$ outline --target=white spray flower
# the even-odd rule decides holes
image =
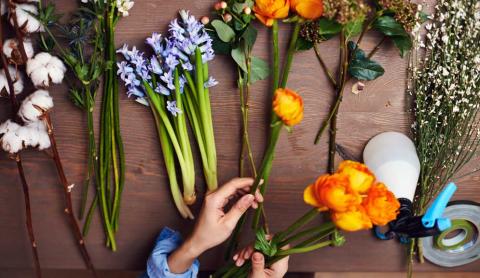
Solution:
[[[53,100],[49,94],[49,92],[44,90],[38,90],[32,94],[25,99],[22,103],[19,109],[18,114],[24,122],[29,123],[35,122],[39,120],[39,117],[43,115],[45,111],[50,110],[53,106]]]
[[[39,22],[35,16],[39,13],[35,6],[28,4],[16,4],[15,12],[18,25],[24,33],[44,32],[44,26]],[[10,23],[14,26],[13,16],[10,16]]]
[[[22,74],[20,71],[16,71],[14,67],[9,65],[8,69],[13,82],[14,90],[15,95],[19,94],[23,91],[24,87],[23,79]],[[5,72],[6,71],[2,69],[1,71],[0,69],[0,93],[8,95],[10,92],[7,79]]]
[[[61,60],[57,57],[45,52],[41,52],[27,62],[26,72],[32,80],[33,84],[37,87],[45,88],[50,86],[50,83],[58,84],[62,82],[63,78],[67,69]]]
[[[23,56],[22,58],[20,47],[17,39],[9,39],[4,42],[3,51],[3,52],[9,60],[16,64],[23,64]],[[28,59],[32,58],[34,55],[34,51],[32,43],[30,39],[26,39],[23,43],[26,55]]]
[[[20,137],[18,131],[21,126],[10,120],[8,120],[1,125],[0,126],[0,143],[3,150],[12,154],[17,153],[23,149],[24,145],[24,139]]]
[[[130,0],[117,0],[116,3],[117,8],[120,14],[124,17],[129,16],[129,10],[133,8],[134,4],[134,1]]]

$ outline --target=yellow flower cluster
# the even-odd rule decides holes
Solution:
[[[399,201],[395,197],[393,193],[388,190],[384,184],[376,182],[375,176],[365,165],[357,162],[349,161],[343,161],[335,174],[320,176],[315,183],[308,186],[304,192],[304,201],[322,211],[330,211],[333,222],[340,228],[346,231],[355,231],[372,228],[373,225],[385,225],[392,220],[396,219],[400,205]]]
[[[290,9],[301,17],[306,19],[313,20],[318,19],[323,13],[323,0],[256,0],[253,10],[255,12],[255,16],[266,26],[272,26],[275,19],[283,19],[288,17]]]

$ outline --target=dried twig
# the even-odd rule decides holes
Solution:
[[[68,183],[58,151],[56,142],[53,130],[53,126],[48,111],[45,112],[42,118],[47,128],[47,131],[50,139],[52,152],[54,157],[53,159],[55,163],[61,182],[63,186],[65,202],[65,207],[64,211],[68,218],[80,249],[82,256],[87,267],[93,273],[94,277],[98,277],[90,257],[85,245],[85,241],[79,227],[77,222],[73,214],[73,208],[72,204],[71,191],[74,185]]]

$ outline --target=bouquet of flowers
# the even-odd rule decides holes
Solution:
[[[131,50],[126,46],[119,50],[125,60],[118,64],[118,73],[128,89],[128,95],[135,97],[136,101],[150,107],[154,116],[169,177],[171,189],[176,206],[183,217],[194,218],[187,206],[195,202],[195,175],[193,158],[187,128],[187,118],[192,128],[200,151],[206,182],[209,190],[215,190],[217,186],[217,165],[215,144],[209,95],[209,89],[218,83],[208,73],[208,62],[212,60],[214,56],[210,38],[206,32],[202,23],[198,21],[186,11],[181,10],[179,19],[174,19],[169,26],[169,38],[156,33],[146,40],[147,44],[152,48],[154,54],[147,59],[145,54],[138,51],[135,47]],[[183,189],[183,200],[178,186],[175,164],[176,160],[180,166]]]
[[[396,219],[400,205],[393,193],[389,191],[385,185],[376,181],[375,177],[367,167],[361,163],[350,161],[343,161],[334,174],[326,174],[321,176],[312,184],[307,187],[304,192],[304,199],[305,203],[314,207],[286,229],[267,239],[265,230],[259,229],[256,234],[255,249],[266,255],[266,266],[270,265],[283,258],[290,255],[310,252],[328,246],[342,246],[346,240],[340,233],[338,229],[349,232],[370,229],[375,225],[383,226],[389,222]],[[250,262],[238,267],[231,263],[217,272],[213,277],[247,277],[251,270]],[[331,220],[312,227],[305,228],[306,225],[326,213]],[[285,249],[286,245],[294,245],[290,248]]]

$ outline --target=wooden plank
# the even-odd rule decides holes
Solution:
[[[162,227],[169,226],[187,234],[194,222],[181,220],[171,202],[159,144],[151,115],[147,109],[121,94],[121,121],[127,157],[127,179],[122,208],[120,230],[118,236],[118,252],[114,253],[105,248],[103,231],[97,214],[91,233],[87,239],[87,246],[98,269],[142,270],[155,238]],[[297,54],[288,86],[299,91],[305,99],[305,120],[290,134],[282,134],[278,147],[267,199],[267,210],[273,231],[281,229],[309,208],[302,201],[302,189],[325,171],[327,152],[326,138],[317,146],[313,145],[314,136],[332,100],[332,93],[312,52]],[[338,142],[358,156],[368,139],[381,132],[392,130],[408,132],[410,123],[407,102],[404,91],[405,62],[390,43],[375,56],[386,69],[385,76],[367,84],[366,92],[358,96],[347,92],[341,110],[339,121]],[[24,156],[27,176],[31,186],[33,216],[41,263],[44,268],[78,269],[84,267],[63,213],[61,190],[52,161],[45,155],[29,150]],[[396,242],[383,242],[376,240],[368,231],[354,234],[346,233],[347,243],[343,248],[329,248],[313,253],[292,258],[291,271],[405,271],[404,248]],[[212,90],[212,102],[216,139],[218,143],[219,181],[224,182],[238,175],[237,162],[239,149],[240,121],[238,94],[235,88],[235,71],[229,59],[218,56],[211,66],[211,73],[221,84]],[[30,248],[24,225],[23,198],[14,163],[2,153],[0,162],[0,268],[27,268],[32,265]],[[75,206],[79,206],[81,184],[86,170],[86,140],[84,115],[70,102],[65,88],[60,86],[51,89],[55,102],[53,117],[59,147],[69,180],[77,185],[73,191]],[[213,1],[186,1],[145,0],[137,1],[130,17],[120,22],[117,32],[117,46],[126,43],[142,46],[144,39],[152,32],[166,32],[168,22],[180,8],[188,8],[196,17],[208,14]],[[270,102],[268,81],[257,82],[253,88],[250,130],[256,161],[260,162],[265,143]],[[456,198],[480,201],[478,188],[480,176],[474,175],[462,179]],[[254,54],[268,59],[270,37],[267,29],[259,26],[259,37]],[[220,248],[208,252],[201,259],[203,269],[215,269],[218,265],[223,252]],[[333,40],[322,45],[321,50],[327,64],[333,66],[337,61],[338,46]],[[197,160],[197,189],[201,200],[204,189],[199,160]],[[57,6],[63,11],[73,10],[75,0],[57,0]],[[363,48],[371,48],[379,38],[375,35],[368,35],[365,40]],[[480,271],[480,261],[454,270]],[[426,271],[448,271],[427,263],[417,268]],[[288,28],[281,27],[281,45],[285,46],[288,39]],[[0,117],[7,118],[7,100],[1,100]],[[196,213],[200,205],[199,201],[193,209]]]

